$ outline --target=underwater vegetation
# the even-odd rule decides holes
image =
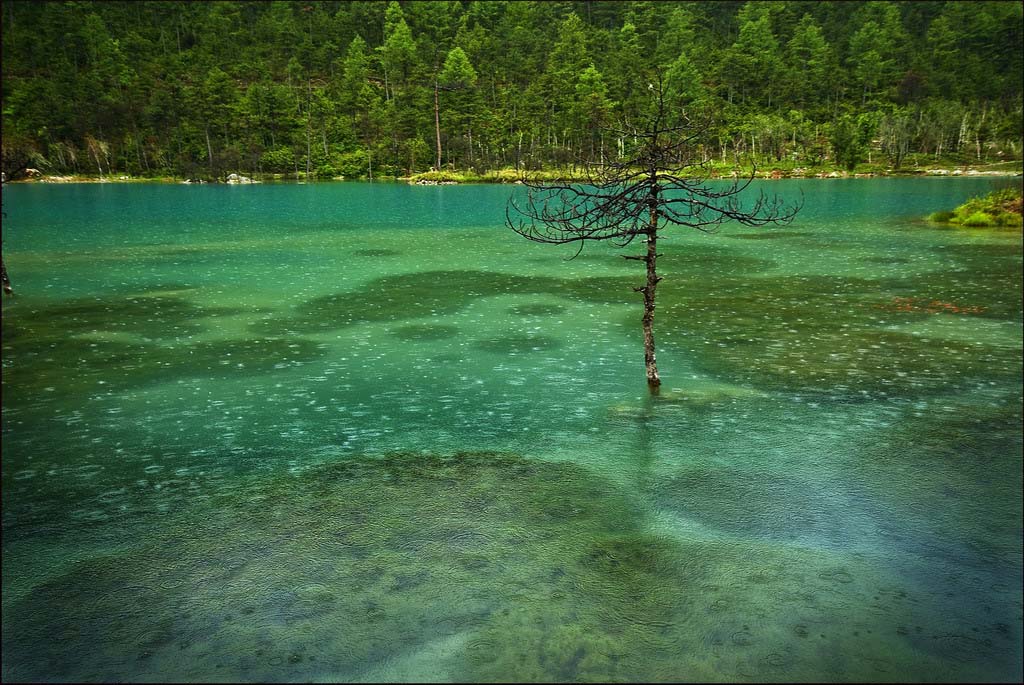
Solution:
[[[933,339],[916,331],[913,325],[933,315],[974,316],[1001,321],[1021,321],[1020,246],[964,245],[952,255],[944,279],[931,273],[873,278],[834,276],[771,276],[772,261],[703,248],[675,252],[664,262],[673,269],[660,286],[655,330],[661,347],[730,382],[748,384],[767,389],[848,394],[857,396],[940,390],[948,385],[943,369],[956,363],[966,383],[979,376],[1016,377],[1020,366],[1006,356],[1006,349],[966,340]],[[427,271],[376,278],[356,289],[307,301],[285,316],[270,316],[251,324],[258,335],[297,336],[368,323],[422,320],[456,314],[482,298],[511,294],[553,296],[576,302],[631,303],[638,275],[560,278],[479,271]],[[557,341],[548,335],[513,336],[501,342],[478,341],[475,345],[484,350],[518,352],[557,348]],[[393,334],[405,339],[429,339],[455,332],[433,323],[408,323]],[[509,312],[517,316],[542,316],[560,311],[548,304],[518,305]],[[632,314],[621,320],[627,335],[639,337],[639,327]],[[626,262],[619,257],[594,253],[588,258],[612,265]],[[709,272],[715,273],[713,288],[706,285]]]
[[[203,334],[216,328],[216,317],[236,315],[246,310],[198,306],[182,296],[107,296],[103,299],[84,299],[54,303],[42,303],[6,310],[3,319],[4,385],[19,388],[17,396],[34,400],[60,387],[61,393],[113,392],[188,377],[215,377],[246,376],[316,359],[323,355],[323,348],[314,341],[276,337],[221,339],[202,339]],[[12,405],[11,399],[5,399],[5,408]]]
[[[684,472],[655,489],[662,504],[721,533],[679,536],[652,533],[644,522],[644,492],[629,494],[581,466],[496,453],[394,454],[346,460],[290,476],[253,479],[191,511],[167,515],[105,553],[70,559],[34,581],[4,613],[5,680],[389,680],[399,676],[460,681],[521,681],[864,680],[895,678],[910,667],[927,679],[984,677],[992,664],[1004,668],[1005,650],[1019,630],[996,619],[970,627],[963,616],[936,616],[934,606],[902,585],[901,579],[844,552],[795,546],[759,534],[759,526],[731,518],[753,490],[729,475],[714,479]],[[784,502],[773,502],[768,488],[761,517],[785,520]]]
[[[731,382],[749,384],[763,389],[862,396],[943,391],[989,378],[1014,380],[1020,378],[1020,362],[1012,348],[979,340],[942,338],[918,330],[934,316],[949,317],[952,328],[960,317],[978,317],[1006,323],[1021,321],[1021,245],[965,245],[949,256],[952,263],[939,279],[935,273],[897,277],[866,278],[838,276],[760,276],[742,279],[720,278],[709,291],[685,276],[663,282],[659,310],[662,343],[676,354],[688,354],[700,368]],[[951,385],[947,369],[956,367],[959,377]]]

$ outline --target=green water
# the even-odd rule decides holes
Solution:
[[[793,225],[770,230],[726,226],[716,235],[678,233],[664,242],[656,331],[663,393],[650,399],[643,373],[637,264],[598,244],[570,262],[574,249],[531,244],[501,227],[509,186],[416,187],[394,184],[211,186],[24,185],[4,188],[4,255],[18,296],[3,302],[3,681],[1019,681],[1022,677],[1021,233],[949,230],[918,219],[994,186],[985,178],[774,182],[767,189],[805,197],[805,207]]]

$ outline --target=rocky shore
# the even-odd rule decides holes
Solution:
[[[992,169],[981,167],[968,166],[948,168],[914,168],[854,173],[843,170],[826,170],[801,168],[785,169],[774,168],[758,170],[755,174],[757,178],[770,179],[802,178],[837,179],[855,178],[916,177],[1022,177],[1022,169]],[[25,176],[13,182],[56,183],[156,183],[245,185],[263,183],[260,179],[232,173],[216,181],[201,178],[159,177],[134,177],[126,175],[55,175],[45,174],[35,169],[28,169]],[[448,172],[431,172],[393,179],[380,179],[402,181],[421,186],[456,185],[462,183],[514,183],[520,181],[513,173],[491,172],[481,175],[470,172]],[[728,179],[742,177],[742,173],[735,172],[728,174],[713,175],[710,177]],[[556,172],[546,171],[542,174],[545,178],[558,176]],[[341,178],[315,179],[315,181],[337,181]],[[271,180],[287,182],[294,180],[275,177]]]

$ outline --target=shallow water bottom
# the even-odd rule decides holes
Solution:
[[[987,504],[983,494],[1016,485],[1005,457],[1021,450],[1016,408],[981,410],[962,420],[907,416],[900,431],[920,431],[921,442],[892,445],[893,431],[843,431],[834,437],[767,429],[764,454],[737,451],[728,437],[705,437],[696,451],[659,448],[658,431],[680,418],[678,405],[647,402],[612,418],[640,426],[630,440],[648,440],[652,452],[624,455],[613,470],[577,455],[555,459],[495,452],[428,454],[413,452],[354,457],[292,472],[242,477],[203,500],[141,518],[110,508],[82,534],[4,539],[4,681],[250,681],[254,682],[651,681],[904,681],[1010,681],[1020,665],[1020,511]],[[933,476],[894,485],[902,469],[918,469],[920,460],[933,460]],[[737,410],[720,406],[715,415],[727,424]],[[7,569],[35,569],[37,576],[8,575]],[[761,401],[764,411],[800,412]]]

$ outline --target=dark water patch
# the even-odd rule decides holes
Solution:
[[[253,325],[254,330],[273,334],[330,330],[361,323],[396,321],[455,313],[481,297],[505,294],[532,294],[558,292],[561,285],[558,279],[476,271],[432,271],[382,277],[374,280],[357,290],[320,297],[302,304],[291,317],[264,320]]]
[[[59,340],[35,339],[32,329],[22,329],[13,336],[12,344],[8,344],[7,327],[5,323],[5,365],[3,377],[4,399],[5,408],[52,398],[58,398],[71,394],[80,400],[83,393],[119,389],[132,385],[155,381],[165,373],[163,369],[145,362],[147,353],[156,349],[156,345],[74,338]]]
[[[1010,468],[1023,457],[1020,450],[1022,444],[1021,403],[1019,395],[1003,404],[974,404],[946,399],[929,403],[902,419],[898,430],[890,430],[878,436],[873,448],[869,442],[858,449],[868,459],[881,461],[890,458],[885,455],[892,452],[900,453],[902,461],[916,462],[915,466],[930,464],[937,469],[946,464],[967,465],[982,472],[998,468],[1001,463]],[[993,485],[1002,478],[993,472],[990,477],[995,481],[984,485]]]
[[[203,331],[205,327],[197,321],[209,315],[204,308],[180,297],[170,296],[151,297],[122,297],[86,298],[56,303],[35,303],[6,310],[4,316],[4,341],[30,338],[40,344],[78,334],[92,334],[106,332],[121,332],[137,334],[156,339],[167,338],[173,339],[194,335]]]
[[[136,263],[140,265],[202,267],[209,266],[218,267],[229,261],[236,262],[260,259],[259,253],[248,250],[241,246],[223,246],[209,247],[197,245],[195,246],[167,246],[163,249],[140,251],[126,250],[107,256],[107,259]]]
[[[570,269],[577,270],[595,268],[613,268],[630,266],[637,268],[636,263],[624,259],[622,255],[637,253],[637,249],[624,248],[620,254],[612,251],[585,251],[577,255],[559,255],[551,253],[528,259],[530,263],[546,265],[553,274],[564,269]]]
[[[979,315],[988,318],[1022,321],[1022,300],[1024,296],[1024,268],[1022,260],[1022,247],[1019,237],[1015,242],[1006,244],[974,244],[945,246],[940,250],[950,267],[940,272],[932,273],[912,284],[920,296],[974,307],[980,311]]]
[[[401,327],[392,332],[392,335],[402,340],[411,341],[431,341],[448,339],[456,337],[459,333],[459,327],[448,325],[414,324]]]
[[[381,248],[377,249],[371,248],[365,249],[357,249],[352,252],[353,255],[363,257],[392,257],[401,255],[403,253],[393,249]]]
[[[803,231],[776,231],[766,230],[752,233],[731,233],[725,234],[725,237],[733,239],[758,240],[766,240],[787,238],[802,237],[812,235],[812,233]]]
[[[801,479],[762,472],[753,473],[739,469],[704,466],[687,468],[657,483],[652,494],[656,505],[684,518],[698,521],[704,525],[734,535],[794,542],[806,538],[820,544],[822,540],[841,546],[850,534],[842,519],[849,507],[834,493],[823,493],[820,486]]]
[[[287,340],[271,338],[239,339],[211,342],[196,342],[191,339],[207,330],[206,323],[211,317],[233,315],[243,311],[235,308],[204,308],[177,297],[151,297],[107,298],[100,300],[80,300],[62,304],[42,305],[7,310],[3,318],[4,378],[5,401],[22,402],[46,397],[102,391],[107,392],[188,377],[223,377],[259,372],[319,358],[323,353],[316,343],[306,340]]]
[[[672,576],[672,568],[680,562],[677,555],[681,552],[675,545],[666,540],[655,538],[644,538],[617,536],[603,536],[593,540],[576,560],[575,571],[587,575],[592,571],[597,571],[597,577],[605,579],[617,579],[619,587],[625,587],[657,584],[660,579]]]
[[[519,354],[557,349],[562,343],[557,339],[549,336],[537,335],[512,335],[481,340],[475,343],[475,347],[496,354]]]
[[[246,338],[196,343],[183,349],[162,347],[155,357],[161,361],[171,377],[189,376],[225,378],[299,365],[322,357],[325,353],[324,346],[310,340],[271,338]]]
[[[884,265],[900,265],[912,263],[911,259],[902,257],[884,256],[868,256],[860,259],[860,261],[871,264]]]
[[[672,278],[695,279],[706,282],[706,275],[713,275],[716,279],[725,276],[753,274],[774,268],[778,264],[774,260],[738,253],[723,246],[688,243],[684,245],[669,241],[658,246],[665,254],[658,261],[659,272],[672,275]]]
[[[116,251],[115,254],[132,254],[141,251],[159,256],[163,256],[171,258],[185,256],[190,256],[206,254],[212,251],[218,252],[228,252],[223,248],[216,248],[212,250],[210,247],[198,244],[182,245],[152,244],[147,245],[141,245],[136,248],[131,248],[124,250]],[[100,256],[104,253],[96,253],[96,257]]]
[[[929,314],[942,313],[974,316],[992,320],[1022,321],[1022,282],[1020,266],[994,260],[980,272],[972,267],[928,273],[920,278],[905,278],[881,279],[878,284],[881,290],[892,295],[894,299],[878,305],[890,311],[923,311]],[[909,308],[891,306],[908,302],[913,306]]]
[[[160,281],[155,283],[151,282],[144,285],[145,297],[162,296],[176,296],[182,293],[187,293],[199,290],[199,286],[190,283]]]
[[[563,259],[544,261],[555,268],[559,267],[578,269],[580,264],[589,269],[591,265],[598,268],[594,270],[613,269],[626,269],[642,273],[645,267],[641,262],[624,258],[628,256],[640,256],[644,248],[638,244],[631,247],[624,248],[619,252],[584,252],[570,260]]]
[[[139,245],[122,246],[99,250],[82,249],[73,251],[42,253],[35,253],[33,257],[54,260],[64,263],[115,264],[119,262],[126,262],[142,264],[161,263],[175,263],[182,260],[188,261],[199,260],[223,260],[237,255],[239,251],[248,250],[250,246],[218,244],[213,245],[195,244],[137,244]]]
[[[921,556],[973,567],[975,573],[1020,575],[1022,521],[1024,506],[1019,494],[1024,486],[1022,463],[1024,452],[1021,418],[1021,401],[1019,395],[1003,404],[974,404],[962,401],[935,400],[906,415],[898,422],[850,445],[858,453],[857,479],[867,484],[884,499],[895,523],[885,526],[887,535],[903,547]]]
[[[76,337],[93,341],[126,341],[125,334],[134,342],[181,342],[207,331],[215,318],[266,311],[248,307],[214,307],[198,305],[181,296],[157,293],[144,295],[107,295],[101,298],[84,298],[60,302],[27,302],[5,310],[3,318],[3,340],[5,348],[14,353],[44,350]],[[164,291],[183,289],[177,285],[148,286]]]
[[[861,395],[865,401],[887,395],[927,394],[971,387],[981,379],[1007,380],[1020,375],[1004,350],[966,342],[938,341],[911,335],[870,330],[820,331],[803,338],[787,329],[775,335],[740,336],[733,338],[716,335],[716,348],[700,359],[698,365],[710,372],[726,376],[733,382],[747,383],[767,389],[822,393],[836,397]]]
[[[1019,262],[1024,252],[1024,245],[1019,236],[1009,236],[1006,241],[977,243],[956,243],[946,244],[934,249],[966,264],[973,263],[985,263],[995,260],[1006,260],[1012,263]]]
[[[689,242],[682,244],[669,237],[659,243],[659,251],[664,254],[658,261],[659,271],[675,274],[700,274],[713,273],[717,275],[752,273],[768,270],[776,265],[775,261],[738,253],[722,245],[701,244]],[[591,264],[609,267],[625,267],[638,275],[642,279],[645,267],[642,262],[624,259],[625,255],[639,256],[643,251],[638,244],[615,253],[599,252],[585,252],[571,260],[556,256],[538,258],[530,261],[549,265],[554,273],[566,268],[571,268],[574,263]]]
[[[693,283],[664,281],[659,302],[659,326],[671,333],[666,344],[691,354],[700,368],[735,382],[773,390],[788,390],[856,396],[947,390],[978,379],[1006,379],[1020,376],[1020,365],[1005,349],[963,341],[931,338],[888,328],[896,325],[920,321],[934,314],[924,310],[904,310],[901,299],[923,287],[923,280],[907,279],[876,280],[822,276],[750,279],[720,279],[711,290],[693,290]],[[1012,306],[1019,313],[1019,301]]]
[[[632,290],[642,284],[643,274],[639,274],[635,277],[591,277],[565,281],[565,289],[572,297],[589,302],[610,303],[633,302],[640,296]]]
[[[516,305],[509,308],[508,310],[511,314],[522,317],[551,316],[561,314],[566,311],[566,307],[562,305],[541,303],[535,303],[531,304]]]
[[[292,316],[266,319],[252,324],[251,329],[265,335],[285,335],[337,329],[356,324],[399,321],[455,313],[481,298],[503,295],[550,295],[582,298],[590,301],[615,302],[632,293],[633,280],[625,278],[600,278],[566,279],[477,271],[432,271],[377,278],[357,290],[320,297],[300,305]]]
[[[899,639],[906,641],[915,649],[938,658],[966,665],[989,662],[1004,652],[1008,646],[1005,642],[986,635],[979,635],[962,628],[956,632],[947,632],[949,627],[943,626],[940,632],[921,633],[906,631],[896,633]]]
[[[233,487],[233,478],[254,467],[273,468],[282,461],[282,454],[265,450],[246,452],[234,449],[228,454],[217,455],[224,461],[213,464],[210,454],[198,454],[191,444],[183,450],[176,435],[169,440],[175,447],[168,447],[161,441],[169,437],[164,435],[128,449],[99,447],[90,440],[91,430],[78,431],[76,423],[62,430],[63,440],[49,432],[28,443],[37,455],[45,455],[32,479],[20,480],[8,470],[3,471],[3,490],[10,498],[4,507],[2,521],[4,538],[8,541],[55,538],[73,529],[87,536],[115,524],[128,526],[193,506],[216,492]]]
[[[444,352],[431,357],[432,362],[443,365],[452,364],[456,364],[465,361],[465,358],[463,354],[459,352]]]

